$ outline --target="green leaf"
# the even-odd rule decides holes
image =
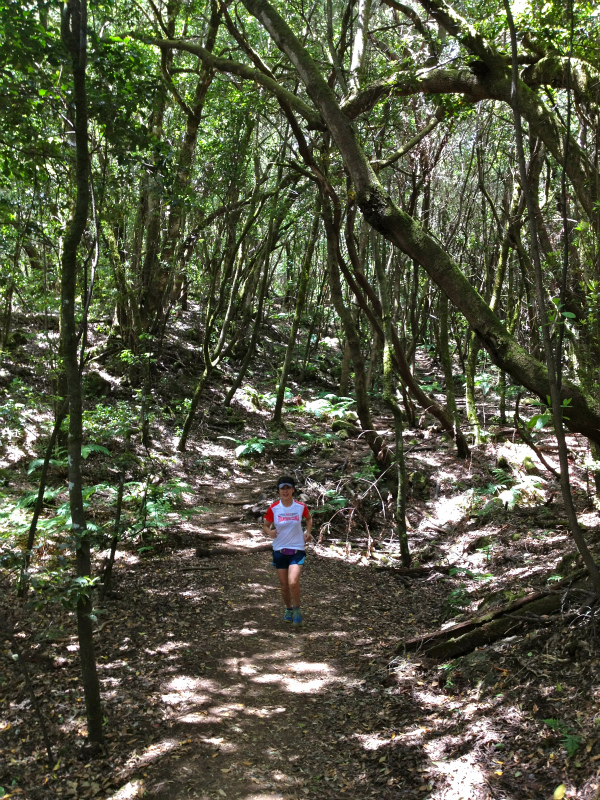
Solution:
[[[562,743],[566,750],[570,759],[577,751],[582,743],[582,737],[578,735],[574,734],[566,734],[562,740]]]
[[[82,446],[81,451],[81,455],[83,459],[87,459],[87,458],[91,453],[96,452],[101,453],[105,455],[110,455],[110,451],[105,447],[100,445],[94,444],[90,444]]]

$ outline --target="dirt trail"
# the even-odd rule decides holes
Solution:
[[[390,747],[401,733],[418,726],[422,712],[415,706],[408,686],[389,685],[386,666],[398,635],[399,617],[409,621],[404,631],[429,624],[429,612],[420,604],[419,593],[397,583],[393,577],[328,557],[326,550],[309,552],[302,580],[304,624],[297,627],[284,623],[276,578],[267,552],[252,552],[258,541],[242,534],[241,526],[230,526],[231,537],[251,546],[246,552],[232,555],[229,542],[224,543],[229,552],[220,555],[221,543],[214,544],[214,555],[202,562],[194,557],[194,550],[184,550],[158,563],[143,564],[146,586],[136,585],[141,611],[146,603],[158,609],[158,628],[152,631],[151,651],[164,656],[154,677],[152,704],[163,711],[160,726],[165,732],[131,762],[130,780],[112,798],[143,796],[155,800],[178,798],[269,800],[324,797],[398,797],[400,778],[404,797],[422,797],[426,768],[420,747]],[[176,628],[172,623],[172,601],[178,595]],[[148,568],[158,570],[148,581]],[[135,584],[137,570],[130,571]]]

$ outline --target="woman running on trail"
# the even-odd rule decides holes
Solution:
[[[283,601],[285,605],[284,621],[298,625],[302,623],[302,616],[300,608],[300,577],[305,559],[305,545],[311,539],[312,517],[306,505],[294,499],[295,481],[291,476],[281,476],[277,482],[279,500],[270,506],[265,516],[263,531],[266,536],[273,539],[273,564],[277,569]],[[306,521],[306,531],[302,531],[302,519]]]

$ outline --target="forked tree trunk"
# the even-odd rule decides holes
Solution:
[[[441,291],[438,305],[439,325],[439,343],[440,359],[444,375],[446,391],[446,408],[454,424],[455,432],[458,441],[461,433],[460,424],[460,419],[456,403],[456,399],[454,385],[454,372],[449,343],[448,312],[448,299],[445,294]]]
[[[397,390],[393,367],[392,323],[387,280],[381,257],[376,257],[375,263],[380,291],[384,337],[383,356],[383,397],[384,401],[392,413],[394,420],[395,440],[396,494],[396,503],[394,511],[396,530],[398,534],[402,564],[404,568],[409,568],[411,564],[411,558],[406,525],[407,495],[407,479],[403,443],[403,429],[402,416],[397,397]]]

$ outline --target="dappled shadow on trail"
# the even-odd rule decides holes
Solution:
[[[377,763],[385,787],[392,773],[381,750],[390,739],[375,737],[371,717],[378,719],[370,701],[364,714],[355,694],[361,695],[359,660],[342,664],[337,656],[343,649],[356,656],[357,639],[369,641],[369,629],[349,624],[340,603],[347,604],[327,584],[327,564],[314,560],[304,575],[307,621],[300,631],[283,623],[274,579],[265,556],[250,555],[226,560],[219,572],[195,572],[195,579],[215,582],[217,592],[198,619],[198,628],[171,652],[159,695],[169,728],[168,735],[140,755],[135,769],[145,771],[147,797],[200,797],[281,798],[350,791],[356,797],[372,783],[368,762]],[[405,694],[397,698],[407,715],[412,704]],[[156,591],[162,595],[163,584]]]
[[[429,587],[427,603],[418,584],[410,589],[397,584],[390,575],[311,555],[303,576],[305,623],[299,630],[283,622],[277,583],[266,553],[254,553],[209,559],[214,569],[194,569],[191,550],[157,564],[160,576],[138,589],[144,596],[139,608],[155,609],[155,617],[142,619],[140,628],[151,625],[153,642],[145,650],[154,667],[152,686],[146,686],[146,697],[158,717],[152,742],[129,760],[122,789],[111,797],[182,798],[260,800],[296,800],[300,798],[391,798],[482,799],[488,796],[487,779],[478,763],[478,752],[499,738],[473,700],[472,719],[465,725],[448,697],[420,679],[419,668],[404,658],[402,669],[388,670],[391,643],[437,616],[435,584]],[[136,672],[149,675],[140,652]],[[527,792],[505,798],[537,797]],[[145,564],[146,582],[153,564]]]

